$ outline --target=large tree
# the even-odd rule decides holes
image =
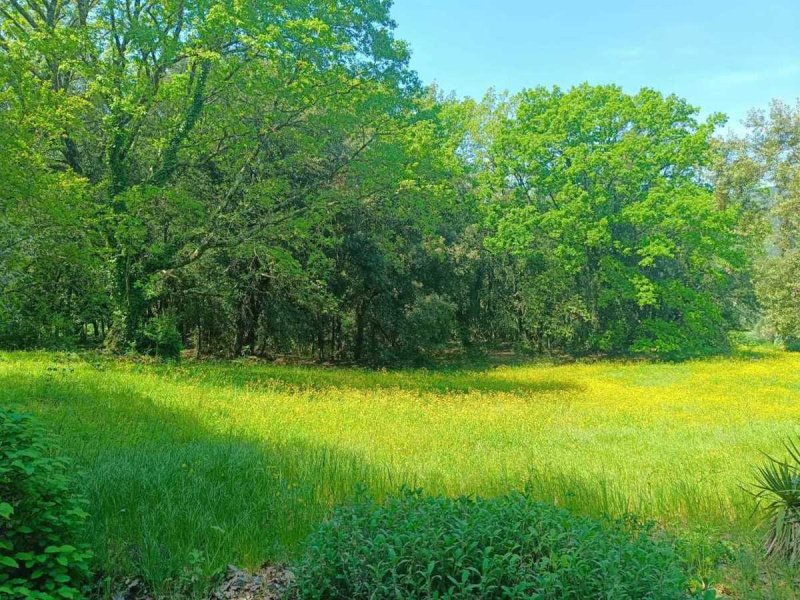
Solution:
[[[773,101],[768,110],[754,111],[747,120],[746,135],[730,142],[735,151],[725,172],[734,185],[730,185],[733,196],[755,204],[766,212],[768,231],[767,243],[756,273],[756,288],[764,309],[767,323],[786,346],[800,350],[800,103],[793,106],[779,101]]]
[[[494,232],[486,243],[517,261],[513,285],[519,330],[536,348],[586,352],[629,352],[679,356],[725,348],[728,330],[735,324],[735,307],[729,303],[738,273],[747,266],[745,249],[738,232],[739,207],[719,205],[708,177],[714,156],[712,135],[720,117],[699,122],[697,110],[682,100],[646,89],[632,96],[615,87],[582,85],[569,91],[537,88],[496,104],[491,140],[481,157],[485,164],[484,185],[492,199],[484,210]]]
[[[103,239],[95,242],[110,267],[113,340],[142,346],[147,322],[174,310],[174,281],[190,266],[212,253],[224,254],[225,267],[240,271],[247,262],[252,280],[267,276],[286,253],[268,251],[288,238],[312,235],[314,223],[329,217],[354,191],[345,184],[349,173],[369,160],[374,147],[406,125],[419,86],[408,66],[405,46],[393,39],[388,2],[382,0],[250,2],[115,0],[33,0],[0,4],[0,59],[4,64],[2,90],[8,97],[2,117],[18,138],[45,137],[36,159],[25,166],[44,178],[60,175],[62,187],[71,182],[83,188],[79,192],[65,187],[50,194],[20,191],[27,200],[35,196],[51,216],[73,211],[67,208],[76,203],[92,222],[64,224],[60,231],[67,236],[92,230]],[[73,327],[85,327],[81,315],[72,313]],[[357,193],[373,193],[363,181]],[[203,294],[219,295],[225,291],[202,289]],[[27,119],[17,120],[16,113],[28,113]],[[2,173],[10,182],[15,173]]]

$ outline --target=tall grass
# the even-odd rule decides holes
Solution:
[[[709,535],[753,539],[753,501],[740,485],[752,479],[751,466],[760,461],[761,452],[778,453],[783,439],[800,428],[800,356],[771,350],[738,357],[677,364],[610,363],[503,367],[485,370],[372,372],[363,370],[272,366],[242,362],[211,362],[164,365],[112,360],[96,356],[43,353],[0,353],[0,403],[38,414],[82,467],[92,506],[92,531],[100,567],[114,582],[134,573],[163,594],[181,588],[187,563],[209,575],[230,562],[248,566],[293,558],[306,535],[332,508],[363,486],[380,495],[404,485],[447,494],[492,495],[527,486],[534,495],[587,514],[634,512],[679,529],[711,531]]]

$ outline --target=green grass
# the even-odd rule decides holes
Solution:
[[[188,362],[175,366],[54,353],[0,353],[0,403],[38,414],[82,467],[92,507],[92,535],[100,568],[116,581],[135,573],[165,595],[187,583],[186,564],[207,574],[233,563],[254,567],[265,561],[292,560],[310,530],[361,485],[381,495],[405,484],[432,492],[491,495],[528,486],[534,495],[589,515],[635,513],[704,541],[724,540],[733,550],[729,566],[705,570],[736,597],[794,598],[792,573],[760,559],[752,499],[740,486],[751,481],[762,451],[780,454],[783,438],[800,433],[800,355],[763,349],[735,357],[674,364],[618,363],[513,366],[482,370],[370,372],[365,370],[275,366],[244,362]]]

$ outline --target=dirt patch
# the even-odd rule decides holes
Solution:
[[[284,598],[287,591],[294,580],[294,574],[284,566],[276,566],[268,565],[253,573],[242,570],[234,566],[229,566],[223,582],[211,596],[209,600],[280,600]]]
[[[208,596],[208,600],[283,600],[294,580],[294,575],[287,567],[279,565],[266,565],[252,573],[229,564],[222,581],[212,593]],[[157,600],[155,596],[151,595],[139,579],[131,579],[125,582],[124,589],[112,594],[112,600]]]

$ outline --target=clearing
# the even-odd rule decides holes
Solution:
[[[100,565],[115,579],[135,573],[158,588],[190,565],[207,574],[232,563],[250,567],[293,558],[306,535],[331,508],[363,486],[378,495],[405,485],[433,492],[489,495],[528,486],[535,495],[587,514],[632,512],[713,544],[719,539],[731,547],[728,568],[708,567],[710,577],[743,595],[756,588],[763,597],[792,597],[790,576],[760,561],[752,498],[740,487],[752,481],[752,466],[763,461],[761,451],[780,455],[782,440],[800,430],[800,355],[768,349],[752,349],[732,357],[673,364],[611,362],[515,366],[479,370],[371,372],[366,370],[279,366],[248,362],[190,362],[169,366],[70,353],[0,353],[0,404],[38,414],[84,471],[91,504],[93,541]]]

